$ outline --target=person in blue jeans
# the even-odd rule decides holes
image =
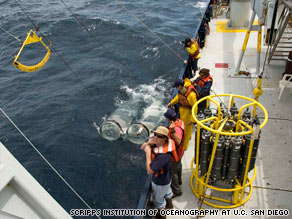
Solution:
[[[154,137],[149,139],[148,141],[141,145],[141,149],[145,151],[146,157],[146,169],[148,174],[152,174],[152,179],[151,183],[152,187],[152,198],[156,209],[158,209],[158,212],[155,218],[167,218],[160,215],[160,210],[166,208],[173,208],[172,199],[173,193],[171,187],[172,172],[171,169],[172,159],[176,156],[175,143],[172,139],[169,138],[169,132],[168,128],[162,126],[158,126],[154,133]]]

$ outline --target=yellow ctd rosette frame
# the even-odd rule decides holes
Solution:
[[[196,151],[196,158],[192,158],[191,166],[192,174],[190,182],[191,189],[196,197],[204,203],[215,208],[233,208],[241,206],[248,201],[252,194],[252,183],[256,176],[256,168],[255,166],[253,176],[250,180],[248,176],[248,172],[254,139],[252,138],[249,148],[245,172],[242,184],[236,178],[236,185],[232,188],[221,188],[208,184],[209,177],[211,172],[218,142],[219,136],[221,135],[238,136],[242,136],[255,133],[252,127],[241,120],[242,110],[248,107],[253,107],[252,117],[255,117],[258,106],[263,111],[264,115],[264,121],[261,123],[259,128],[262,129],[266,124],[268,120],[268,113],[264,106],[256,100],[243,96],[232,94],[220,94],[218,95],[211,95],[203,98],[196,102],[192,109],[192,115],[197,124]],[[229,118],[222,118],[222,114],[220,104],[212,98],[216,97],[229,97],[229,110],[232,105],[233,107],[234,98],[237,98],[249,101],[249,103],[242,106],[238,111],[235,132],[227,132],[222,129]],[[215,138],[214,144],[207,173],[203,176],[199,177],[199,163],[200,141],[200,129],[201,127],[211,132]],[[214,116],[200,121],[196,117],[198,109],[198,104],[206,100],[209,107],[210,102],[214,103],[217,107],[218,111],[218,117]],[[233,192],[232,200],[225,199],[217,196],[206,195],[205,192],[206,188],[221,192]],[[204,123],[213,120],[214,124],[210,127],[206,126]],[[248,186],[250,191],[244,191]],[[224,205],[219,205],[218,202],[225,203]],[[213,203],[209,200],[215,200],[217,202]],[[195,168],[193,167],[194,163],[197,164]],[[247,131],[244,130],[246,127]]]

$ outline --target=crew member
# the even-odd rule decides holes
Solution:
[[[178,91],[178,93],[174,98],[168,105],[168,107],[172,106],[178,103],[179,107],[180,119],[185,123],[184,142],[183,144],[185,152],[187,150],[189,141],[191,137],[192,130],[193,124],[195,121],[192,116],[191,112],[192,106],[196,103],[198,95],[198,94],[195,88],[191,83],[191,81],[187,78],[183,79],[185,80],[180,79],[176,80],[174,86]]]
[[[161,209],[166,208],[173,208],[172,199],[173,193],[171,189],[171,183],[172,175],[171,166],[172,160],[177,162],[177,157],[175,147],[175,142],[167,136],[170,134],[168,128],[162,126],[158,126],[154,133],[154,137],[149,139],[148,141],[141,145],[141,149],[145,151],[146,157],[146,169],[148,174],[152,174],[152,195],[153,201],[155,206],[158,210],[157,218],[163,218],[160,214]]]
[[[194,73],[195,74],[198,69],[198,59],[202,57],[201,56],[199,50],[199,46],[196,40],[194,39],[186,38],[184,42],[185,44],[185,48],[189,54],[189,62]],[[191,75],[189,76],[185,77],[187,78],[191,78],[193,76]]]
[[[198,31],[199,41],[198,39],[199,43],[199,47],[201,48],[204,48],[205,44],[206,37],[208,24],[207,23],[206,19],[204,18],[203,17],[201,25]]]
[[[173,198],[182,195],[182,190],[180,185],[182,184],[182,165],[181,160],[183,156],[184,152],[183,144],[184,140],[184,122],[178,118],[177,117],[176,113],[173,109],[169,108],[164,114],[164,116],[168,119],[169,125],[168,124],[169,132],[169,137],[174,140],[176,147],[176,151],[178,159],[178,161],[176,162],[172,162],[172,179],[171,186],[173,194]]]
[[[199,71],[199,77],[193,81],[195,87],[198,92],[199,96],[199,100],[200,99],[209,95],[210,95],[210,93],[211,87],[213,83],[213,79],[210,73],[209,69],[206,69],[204,68]],[[204,101],[200,103],[198,107],[199,111],[204,110],[206,107],[206,101]]]

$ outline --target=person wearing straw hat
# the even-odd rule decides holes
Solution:
[[[154,137],[151,138],[146,142],[142,144],[141,149],[145,151],[146,159],[146,169],[148,174],[152,174],[152,182],[151,180],[152,188],[152,197],[155,208],[159,209],[157,217],[161,215],[159,213],[162,208],[173,208],[172,199],[173,193],[171,189],[171,183],[172,175],[171,166],[172,160],[176,161],[177,157],[175,147],[175,142],[168,137],[169,131],[166,127],[158,126],[154,132]]]

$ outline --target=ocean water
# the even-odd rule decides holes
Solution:
[[[98,124],[126,101],[131,98],[138,103],[137,107],[131,107],[139,114],[159,95],[162,104],[167,104],[172,94],[172,83],[178,76],[182,63],[160,40],[155,37],[142,25],[135,20],[114,0],[84,1],[66,1],[71,9],[104,46],[120,59],[123,65],[117,61],[80,27],[74,18],[58,0],[43,1],[29,0],[17,0],[35,23],[39,25],[41,31],[83,82],[84,85],[72,74],[56,53],[52,54],[47,64],[39,71],[28,73],[22,72],[13,66],[12,62],[22,44],[0,30],[0,105],[19,127],[61,174],[93,208],[136,208],[146,177],[144,152],[136,145],[122,139],[110,142],[100,137],[93,125],[94,121]],[[165,1],[135,0],[126,0],[122,3],[155,32],[181,56],[185,58],[186,54],[179,42],[188,36],[192,36],[199,22],[208,0],[171,0]],[[8,149],[67,211],[73,208],[86,208],[82,202],[74,195],[34,151],[9,122],[0,114],[0,140]],[[34,28],[13,0],[0,0],[0,26],[24,40],[27,32]],[[31,65],[40,61],[46,52],[42,46],[35,44],[25,49],[19,60],[24,64]]]

